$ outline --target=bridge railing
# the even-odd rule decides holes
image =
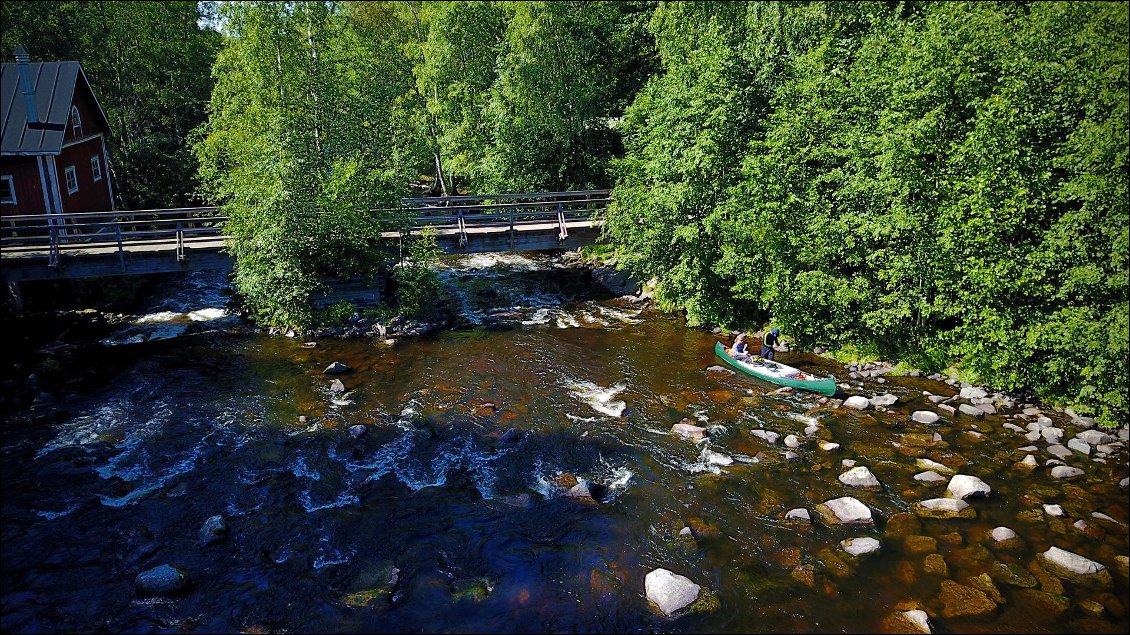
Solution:
[[[186,248],[207,243],[214,245],[223,237],[223,226],[227,219],[216,207],[132,210],[54,214],[5,215],[0,220],[0,249],[4,256],[47,255],[48,266],[57,266],[61,254],[69,252],[105,253],[116,252],[123,261],[126,248],[175,248],[178,259],[184,259]],[[609,190],[416,198],[403,198],[398,207],[373,210],[375,218],[399,218],[399,235],[411,234],[431,225],[444,234],[458,233],[460,245],[466,242],[468,232],[506,229],[512,232],[542,226],[556,225],[561,240],[568,236],[568,225],[576,221],[594,219],[610,203]]]
[[[176,247],[178,257],[183,259],[185,248],[195,243],[212,242],[221,237],[225,216],[219,215],[215,207],[187,208],[21,215],[5,215],[0,230],[0,249],[6,255],[39,254],[47,252],[50,266],[57,265],[60,254],[70,251],[117,251],[121,256],[126,244],[132,247]]]

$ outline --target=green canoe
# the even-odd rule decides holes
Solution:
[[[726,348],[721,342],[716,342],[715,353],[733,367],[745,373],[771,383],[815,392],[830,396],[834,395],[837,389],[834,377],[817,378],[790,366],[773,361],[756,358],[750,362],[743,362],[735,359],[728,354]]]

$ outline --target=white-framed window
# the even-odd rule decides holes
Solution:
[[[72,130],[75,137],[82,137],[82,122],[77,106],[72,106],[71,112]]]
[[[102,179],[102,174],[100,157],[97,155],[92,155],[90,160],[91,164],[91,169],[93,177],[93,181],[97,182]]]
[[[65,168],[65,176],[68,194],[73,194],[77,192],[79,188],[77,178],[75,167],[74,165],[70,165]]]
[[[0,178],[0,203],[7,204],[15,204],[17,203],[14,185],[13,175],[2,175]]]

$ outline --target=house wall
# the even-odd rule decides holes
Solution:
[[[0,162],[0,175],[11,175],[16,196],[16,204],[0,204],[0,215],[7,216],[18,214],[41,214],[46,212],[39,170],[36,157],[4,157]]]
[[[101,137],[96,137],[70,146],[66,146],[55,159],[55,165],[62,205],[62,211],[67,213],[111,210],[113,208],[107,184],[108,169],[105,163],[105,154]],[[67,191],[66,168],[73,164],[78,183],[78,191],[72,194]],[[94,181],[90,157],[96,155],[100,158],[102,175],[100,181]]]

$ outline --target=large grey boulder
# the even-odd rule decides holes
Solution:
[[[1063,579],[1093,588],[1106,588],[1112,584],[1112,578],[1109,571],[1104,565],[1074,553],[1052,546],[1045,552],[1038,554],[1038,559],[1047,571]]]
[[[1062,445],[1056,444],[1048,445],[1047,452],[1060,459],[1066,459],[1067,457],[1072,456],[1072,451]]]
[[[852,497],[842,497],[835,499],[829,500],[816,506],[816,510],[828,524],[865,524],[874,523],[870,508],[860,501]]]
[[[984,481],[977,477],[968,475],[956,474],[951,478],[947,487],[946,496],[963,500],[972,497],[983,497],[988,496],[991,492],[991,488]]]
[[[940,417],[935,413],[930,411],[920,410],[914,412],[911,416],[912,420],[919,423],[929,424],[937,422]]]
[[[181,592],[191,587],[191,580],[184,571],[167,564],[163,564],[140,573],[135,577],[135,589],[139,595],[169,595]]]
[[[698,598],[701,587],[688,578],[665,569],[661,568],[649,572],[645,578],[645,590],[647,598],[656,604],[663,613],[669,616],[690,605]]]
[[[351,369],[348,366],[340,362],[335,361],[325,368],[323,372],[324,374],[331,375],[346,373]]]
[[[228,530],[225,520],[222,515],[214,515],[206,520],[201,527],[198,533],[198,539],[200,547],[205,547],[221,541],[227,536]]]
[[[343,383],[338,379],[334,379],[331,383],[330,389],[332,393],[345,393],[345,387]]]
[[[1073,438],[1068,441],[1067,446],[1070,449],[1080,453],[1086,456],[1089,456],[1092,450],[1090,445],[1086,442],[1079,438]]]
[[[848,398],[843,402],[844,407],[859,410],[866,410],[871,408],[873,404],[865,397],[857,395]]]
[[[959,404],[958,411],[967,416],[978,418],[984,417],[984,411],[977,407],[969,404]]]
[[[838,479],[846,486],[865,489],[878,489],[882,485],[866,466],[857,466],[839,475]]]
[[[1086,443],[1093,445],[1107,444],[1117,440],[1113,436],[1105,433],[1099,430],[1085,430],[1077,434],[1076,437]]]

